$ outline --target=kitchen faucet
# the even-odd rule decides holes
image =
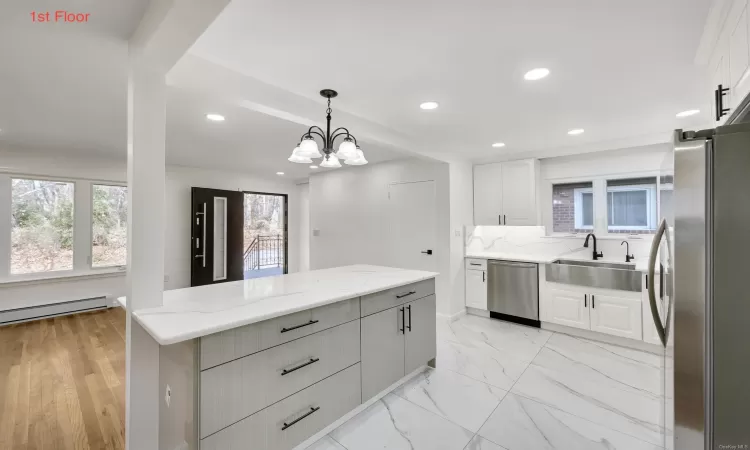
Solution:
[[[586,237],[583,247],[588,248],[589,244],[589,238],[593,238],[593,260],[597,260],[602,257],[603,257],[603,253],[601,252],[597,252],[597,242],[596,237],[593,233],[589,233]]]
[[[624,244],[626,245],[626,263],[628,263],[633,260],[635,259],[634,255],[630,254],[629,247],[629,242],[627,241],[623,241],[622,240],[621,245]]]

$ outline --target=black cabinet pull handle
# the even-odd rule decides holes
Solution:
[[[505,215],[503,215],[503,219],[504,225],[507,225],[507,220]]]
[[[410,291],[408,292],[400,295],[396,295],[397,300],[398,299],[402,299],[400,298],[406,297],[410,295],[412,295],[416,293],[416,291]]]
[[[283,427],[280,429],[283,431],[289,428],[304,419],[311,415],[317,411],[320,410],[320,407],[311,407],[309,412],[291,422],[287,423],[285,422],[283,423]]]
[[[302,364],[291,369],[286,369],[281,372],[281,376],[283,376],[293,372],[317,362],[321,359],[317,358],[312,358],[307,362]]]
[[[481,264],[479,263],[470,263],[470,265],[475,266],[481,266]]]
[[[584,307],[587,307],[587,296],[589,295],[585,294],[584,297]]]
[[[498,215],[498,219],[499,225],[500,225],[504,224],[502,222],[502,216],[500,215]]]
[[[429,255],[432,255],[433,253],[434,252],[430,249],[429,249],[425,251],[421,251],[421,253]]]
[[[483,276],[483,282],[485,282],[486,274],[486,272],[484,271],[482,272]]]
[[[401,323],[403,327],[404,328],[399,328],[399,331],[403,333],[401,334],[405,334],[405,308],[400,308],[401,316],[402,314],[402,319]]]
[[[285,333],[291,331],[308,326],[315,324],[319,322],[318,320],[311,320],[307,323],[287,328],[282,328],[280,332]]]
[[[595,308],[595,297],[592,293],[592,308]]]
[[[648,274],[645,275],[646,289],[648,289]]]
[[[722,84],[718,84],[718,88],[715,92],[716,110],[716,121],[719,121],[723,116],[727,114],[730,110],[729,108],[724,108],[723,103],[723,99],[726,94],[729,90],[729,88],[724,88]]]
[[[412,323],[411,325],[412,319],[412,314],[411,305],[408,305],[407,308],[409,312],[409,316],[408,327],[407,327],[410,332],[412,331]]]

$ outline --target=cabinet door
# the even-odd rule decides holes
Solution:
[[[503,225],[502,220],[503,209],[502,198],[502,166],[499,162],[495,164],[478,165],[473,167],[474,203],[474,219],[475,225]]]
[[[504,219],[502,224],[518,226],[537,225],[535,173],[535,164],[533,160],[502,162],[502,189],[503,197],[502,202]]]
[[[547,312],[550,322],[577,328],[589,329],[589,321],[588,294],[581,291],[565,290],[554,288],[549,288],[548,303],[549,311]]]
[[[640,340],[642,340],[642,329],[641,300],[630,297],[619,297],[609,294],[605,294],[592,293],[590,300],[590,316],[591,330],[603,333]]]
[[[735,2],[727,20],[727,25],[729,28],[729,77],[732,96],[732,103],[729,105],[733,108],[737,106],[747,94],[750,84],[745,76],[750,60],[750,48],[748,40],[748,31],[747,0],[740,0]]]
[[[403,319],[405,315],[405,304],[365,317],[361,319],[361,356],[362,378],[362,400],[366,401],[386,388],[405,375],[404,366],[404,328]]]
[[[436,297],[433,295],[406,304],[406,319],[405,350],[405,374],[410,373],[436,357]]]
[[[478,309],[487,310],[487,295],[486,272],[483,270],[466,270],[466,286],[465,293],[466,297],[465,302],[466,306]]]

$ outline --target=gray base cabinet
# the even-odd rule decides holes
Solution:
[[[434,294],[366,317],[361,318],[361,331],[362,391],[363,401],[370,399],[409,373],[424,365],[436,356],[436,306]]]

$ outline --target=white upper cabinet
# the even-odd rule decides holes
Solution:
[[[717,23],[707,23],[706,30],[711,30],[702,37],[712,49],[708,58],[708,67],[710,75],[710,85],[706,92],[710,97],[712,108],[712,119],[715,125],[722,125],[750,92],[750,20],[748,16],[748,0],[731,0],[721,4],[726,5],[721,14],[709,14],[710,20],[717,20]]]
[[[537,160],[520,160],[474,166],[474,213],[475,225],[538,225],[540,221],[538,207],[536,186],[539,172],[539,164]]]

